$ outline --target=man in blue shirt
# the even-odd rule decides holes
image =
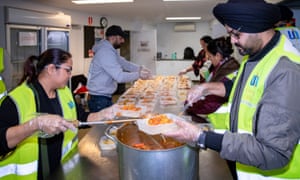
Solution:
[[[108,107],[112,105],[112,94],[116,91],[118,83],[122,83],[134,81],[140,78],[143,79],[147,79],[151,78],[151,72],[144,67],[130,62],[125,59],[126,58],[120,56],[117,49],[119,49],[124,42],[125,33],[120,26],[112,25],[107,29],[106,34],[106,39],[101,40],[100,42],[94,45],[93,50],[95,54],[90,65],[88,77],[87,87],[89,91],[90,98],[88,101],[89,110],[92,112],[97,112],[103,108]]]

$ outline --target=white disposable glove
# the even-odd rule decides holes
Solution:
[[[75,131],[76,129],[76,128],[72,122],[73,121],[68,121],[66,120],[62,117],[58,115],[48,114],[44,113],[46,114],[41,113],[43,114],[37,114],[36,117],[29,122],[29,126],[34,128],[36,130],[40,130],[49,135],[53,135],[58,134],[67,130],[70,129]]]
[[[174,120],[174,121],[177,125],[178,126],[178,130],[170,132],[163,133],[163,135],[171,137],[179,141],[183,142],[192,143],[197,141],[198,139],[198,138],[202,132],[201,128],[186,121],[180,120]]]
[[[98,116],[99,116],[98,120],[106,120],[113,119],[115,115],[114,116],[114,111],[112,111],[116,108],[116,104],[114,105],[113,105],[107,108],[103,109],[102,110],[98,112]]]
[[[184,69],[180,71],[178,75],[180,76],[186,74],[187,73],[187,69]]]
[[[151,71],[143,66],[142,65],[139,74],[140,72],[140,78],[144,80],[149,79],[153,78],[152,77],[152,75]]]
[[[209,94],[208,93],[205,87],[205,83],[203,83],[203,84],[192,87],[189,91],[187,97],[187,102],[188,106],[192,106],[192,104],[200,100],[206,99],[205,98],[205,96]]]

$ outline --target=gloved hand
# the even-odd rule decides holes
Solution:
[[[50,135],[53,135],[58,134],[67,130],[70,129],[75,131],[76,129],[76,128],[72,122],[70,121],[65,120],[64,118],[58,115],[42,113],[43,114],[37,114],[36,117],[29,122],[29,126],[35,129],[35,130],[39,130]]]
[[[90,113],[88,117],[87,121],[97,121],[106,120],[110,120],[114,118],[114,113],[113,109],[117,108],[115,106],[117,105],[113,105],[109,107],[108,107],[97,112]]]
[[[184,69],[180,71],[178,75],[180,76],[186,74],[187,73],[187,69]]]
[[[180,120],[174,120],[174,121],[177,125],[179,130],[170,132],[163,133],[163,135],[171,137],[179,141],[183,142],[192,143],[197,141],[198,139],[198,138],[202,132],[201,128],[186,121]]]
[[[144,80],[149,79],[153,78],[152,77],[152,75],[151,71],[143,66],[142,65],[139,73],[140,74],[140,78]]]
[[[199,100],[203,100],[206,98],[204,97],[208,95],[208,94],[207,90],[205,86],[205,83],[202,83],[202,84],[195,86],[192,87],[189,91],[187,96],[187,100],[186,100],[188,105],[191,106],[193,106],[191,105]]]
[[[97,113],[99,113],[99,119],[97,120],[104,119],[104,120],[107,119],[105,120],[113,119],[115,115],[114,112],[114,108],[115,110],[117,105],[115,104],[107,108],[103,109]]]

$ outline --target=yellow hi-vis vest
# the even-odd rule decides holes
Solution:
[[[16,149],[12,152],[6,157],[0,161],[0,179],[37,179],[38,162],[39,152],[38,143],[38,139],[37,132],[24,140],[17,145]],[[36,107],[35,96],[33,91],[25,82],[9,93],[9,95],[15,103],[17,107],[19,115],[20,125],[32,119],[33,116],[36,112]],[[66,87],[57,90],[60,103],[62,107],[63,113],[63,117],[68,120],[72,120],[77,119],[76,109],[70,89]],[[62,152],[62,161],[76,149],[78,142],[77,133],[70,130],[67,130],[64,134],[63,144],[61,154]]]
[[[207,116],[208,117],[208,121],[212,124],[215,132],[223,133],[227,130],[229,130],[229,119],[227,118],[229,113],[229,110],[228,103],[224,103],[223,105],[219,107],[216,111],[212,113]],[[236,76],[237,72],[237,71],[231,73],[226,76],[228,79],[232,79]]]
[[[279,27],[275,29],[279,31],[283,34],[290,40],[294,47],[300,51],[300,29],[298,27],[294,27],[290,26],[291,27]]]
[[[4,82],[1,76],[0,77],[0,105],[2,101],[7,94],[7,90]],[[0,48],[0,74],[4,69],[4,52],[3,48]]]
[[[1,76],[0,77],[0,105],[1,103],[6,95],[7,95],[7,90],[4,82]]]
[[[259,102],[264,92],[265,84],[270,73],[283,55],[287,57],[292,61],[298,64],[300,63],[300,57],[298,52],[286,38],[286,37],[281,35],[277,46],[270,51],[256,66],[251,73],[245,85],[241,98],[241,102],[239,106],[238,119],[238,131],[247,133],[252,134],[252,129],[253,117],[256,116],[256,109]],[[295,149],[291,158],[290,162],[284,167],[279,169],[271,170],[262,170],[255,167],[237,163],[237,171],[239,179],[300,179],[299,166],[300,168],[300,144],[298,144]],[[229,102],[231,105],[233,99],[234,93],[237,85],[236,81],[233,86],[233,90],[230,95]],[[247,61],[243,61],[241,65],[241,70],[238,74],[237,79],[239,79],[243,68],[246,62]]]
[[[0,48],[0,74],[4,69],[4,49],[2,48]]]

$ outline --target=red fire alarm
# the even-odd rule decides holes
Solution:
[[[93,19],[90,15],[88,18],[88,25],[92,25],[93,23]]]

